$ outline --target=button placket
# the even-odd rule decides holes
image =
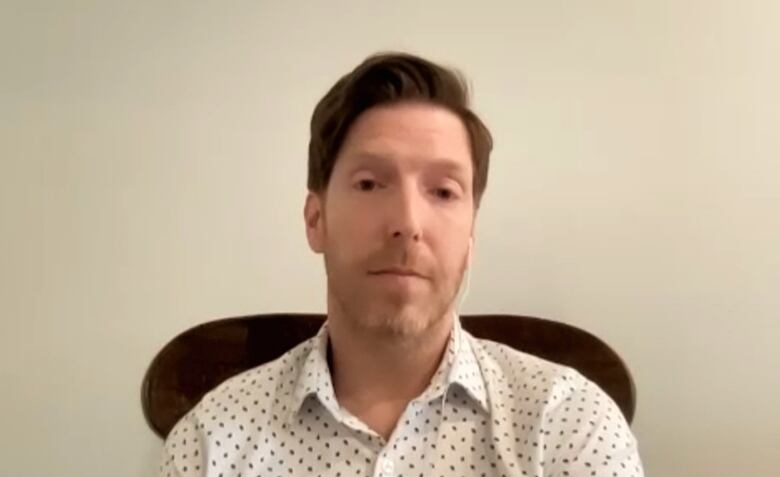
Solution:
[[[393,460],[385,455],[381,455],[378,459],[377,466],[377,471],[376,475],[383,477],[392,477],[394,473],[395,468]]]

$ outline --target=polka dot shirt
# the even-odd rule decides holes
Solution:
[[[177,423],[166,440],[159,474],[163,477],[350,476],[399,477],[480,476],[604,476],[615,477],[644,476],[635,439],[617,406],[602,390],[571,368],[560,366],[491,341],[477,339],[462,329],[456,318],[445,355],[427,390],[408,404],[389,440],[385,440],[337,403],[327,363],[327,323],[317,334],[276,360],[233,377],[203,397],[200,403]]]

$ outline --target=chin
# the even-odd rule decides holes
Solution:
[[[399,338],[412,338],[421,336],[444,317],[444,313],[440,313],[428,307],[422,307],[410,305],[399,307],[391,307],[379,310],[373,310],[366,318],[370,327],[376,332]]]
[[[346,324],[355,331],[393,339],[408,339],[421,337],[433,329],[445,319],[451,307],[451,301],[437,293],[396,293],[378,292],[375,287],[365,288],[358,286],[346,287],[347,293],[341,293],[341,287],[334,287],[329,291],[332,302],[339,309]]]

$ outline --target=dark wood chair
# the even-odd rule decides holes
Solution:
[[[277,358],[297,344],[314,335],[324,321],[325,314],[262,314],[251,316],[222,319],[195,326],[172,339],[154,358],[144,378],[142,388],[142,407],[149,426],[161,437],[165,438],[177,421],[200,401],[203,395],[225,380],[241,372]],[[636,395],[633,379],[626,365],[615,351],[594,335],[573,326],[540,318],[512,315],[465,315],[460,317],[464,328],[477,337],[500,342],[517,349],[576,369],[598,385],[614,399],[629,423],[633,420]]]

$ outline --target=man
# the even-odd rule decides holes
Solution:
[[[167,440],[161,470],[162,476],[472,476],[643,476],[634,438],[613,400],[577,372],[492,342],[475,339],[460,327],[456,314],[456,298],[473,250],[475,217],[486,186],[492,139],[486,127],[469,108],[466,85],[458,74],[421,58],[405,54],[384,54],[371,57],[337,82],[316,107],[311,122],[308,189],[304,212],[307,238],[312,251],[323,255],[327,274],[327,321],[318,334],[273,362],[238,375],[211,392],[174,427]]]

